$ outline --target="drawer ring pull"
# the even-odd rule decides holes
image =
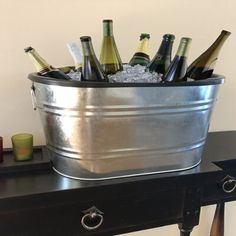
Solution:
[[[224,192],[229,193],[233,192],[236,188],[236,180],[234,179],[229,179],[223,183],[222,188]],[[229,189],[227,188],[226,187],[227,184],[233,184],[232,188]]]
[[[82,225],[85,229],[91,231],[89,230],[94,230],[98,228],[102,225],[103,221],[104,221],[103,212],[99,211],[96,207],[93,207],[85,211],[83,212],[88,214],[86,214],[82,217],[81,222]],[[92,226],[88,225],[88,222],[92,220],[96,220],[98,221],[97,224]]]

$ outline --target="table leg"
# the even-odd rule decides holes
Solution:
[[[212,224],[210,234],[210,236],[224,236],[224,212],[225,204],[223,201],[222,203],[218,203],[216,207],[215,213]]]
[[[193,229],[193,227],[184,227],[183,224],[179,224],[180,236],[190,236],[191,233]]]
[[[180,236],[190,236],[191,233],[194,227],[194,226],[198,225],[199,221],[200,212],[201,202],[200,204],[201,198],[201,193],[202,191],[199,187],[195,186],[194,186],[187,189],[186,189],[184,202],[183,207],[183,215],[182,222],[178,225],[180,232]]]

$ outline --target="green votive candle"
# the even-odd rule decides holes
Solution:
[[[26,161],[31,159],[33,155],[33,136],[32,134],[28,134],[24,133],[22,134],[17,134],[13,136],[12,135],[11,141],[12,139],[13,153],[14,155],[15,161]]]

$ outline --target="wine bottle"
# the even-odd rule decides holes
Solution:
[[[191,44],[192,39],[184,37],[184,38],[181,39],[177,52],[166,73],[163,77],[163,80],[168,82],[172,82],[183,81],[186,73],[187,67],[187,58],[190,44]]]
[[[123,67],[121,59],[116,45],[113,33],[113,21],[108,19],[109,20],[103,20],[103,39],[101,51],[100,56],[100,60],[99,58],[102,67],[105,74],[113,74],[119,71],[123,70]]]
[[[98,60],[95,54],[92,44],[91,37],[87,36],[82,36],[84,37],[80,37],[81,43],[82,44],[83,56],[82,76],[82,80],[87,81],[105,81],[106,79],[106,77]]]
[[[217,204],[213,220],[210,233],[210,236],[224,236],[224,213],[225,203],[223,202],[224,203],[219,203]]]
[[[38,53],[35,49],[31,47],[28,47],[24,49],[25,51],[30,57],[32,59],[37,71],[39,75],[60,79],[71,80],[71,78],[59,69],[53,67],[46,62]]]
[[[189,66],[187,70],[186,77],[196,80],[201,80],[209,78],[212,76],[215,65],[216,62],[220,51],[225,41],[229,36],[231,33],[227,31],[223,30],[214,43],[203,53]]]
[[[67,43],[67,47],[74,61],[75,69],[77,71],[82,71],[82,56],[80,48],[79,48],[75,42],[70,42],[72,43]]]
[[[163,37],[163,39],[159,49],[158,50],[156,54],[149,64],[148,63],[147,68],[149,71],[153,71],[161,74],[165,74],[171,63],[171,58],[172,48],[175,37],[174,35],[170,34],[165,34]]]
[[[132,67],[133,66],[138,64],[143,66],[147,66],[150,61],[149,52],[149,43],[150,35],[145,33],[142,33],[140,37],[140,41],[137,49],[135,53],[131,59],[129,63]]]

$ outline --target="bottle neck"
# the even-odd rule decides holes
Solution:
[[[42,73],[49,71],[52,69],[52,66],[47,63],[36,51],[37,50],[33,49],[28,52],[27,52],[31,59],[32,59],[37,71],[37,72]]]
[[[183,57],[188,57],[189,50],[191,42],[191,38],[182,38],[179,45],[176,55],[176,56]]]
[[[221,33],[215,41],[208,49],[207,51],[211,51],[216,54],[218,54],[221,48],[228,37],[229,37],[230,33],[231,32],[226,31],[222,31]]]
[[[144,39],[140,40],[140,42],[136,51],[137,52],[145,53],[145,54],[149,55],[149,39],[147,38],[142,38]]]
[[[167,56],[171,56],[172,49],[173,43],[173,41],[169,41],[163,40],[160,47],[158,51],[158,55]]]
[[[111,22],[104,22],[103,25],[103,36],[113,36],[113,23]]]
[[[92,42],[90,41],[85,41],[80,43],[82,43],[83,54],[84,56],[88,56],[95,55],[94,48],[93,50]]]

